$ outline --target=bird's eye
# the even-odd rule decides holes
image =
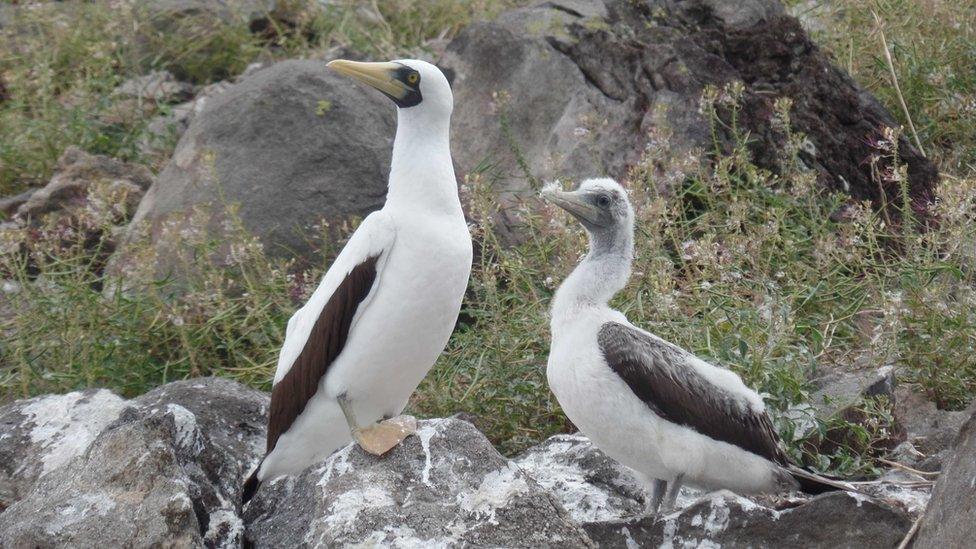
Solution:
[[[409,84],[414,85],[418,82],[420,76],[416,73],[411,73],[407,76],[407,80]]]
[[[597,202],[598,206],[602,207],[606,207],[610,205],[611,200],[608,196],[604,195],[599,195],[597,198]]]

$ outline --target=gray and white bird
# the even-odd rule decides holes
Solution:
[[[592,179],[584,181],[575,192],[563,192],[554,186],[546,187],[541,196],[570,213],[581,222],[589,235],[589,251],[584,260],[560,286],[553,301],[551,322],[552,342],[547,368],[548,383],[568,418],[606,454],[637,472],[652,494],[647,500],[647,513],[672,509],[682,482],[706,489],[726,488],[741,493],[779,492],[797,489],[815,493],[848,487],[798,468],[788,461],[759,394],[748,388],[734,372],[707,363],[683,349],[631,324],[624,314],[609,307],[607,302],[625,286],[630,276],[633,252],[634,213],[625,190],[612,179]]]
[[[355,439],[363,449],[379,456],[413,432],[412,418],[398,415],[446,345],[456,323],[472,264],[472,243],[460,203],[449,145],[449,129],[454,97],[446,77],[432,64],[417,60],[370,63],[335,60],[327,66],[381,91],[397,105],[398,120],[385,206],[365,218],[336,259],[311,297],[289,320],[274,379],[265,456],[243,487],[242,502],[250,501],[262,481],[302,470]]]

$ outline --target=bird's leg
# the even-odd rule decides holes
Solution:
[[[651,479],[650,493],[649,497],[645,497],[645,516],[653,516],[657,514],[667,489],[667,482],[660,479]]]
[[[339,396],[337,400],[349,426],[351,435],[357,443],[364,451],[377,456],[383,455],[398,444],[408,436],[416,432],[417,425],[415,417],[403,415],[392,418],[361,428],[356,421],[348,398],[344,394]]]
[[[662,507],[662,513],[669,513],[674,509],[675,503],[679,492],[683,478],[683,474],[680,474],[672,480],[668,485],[667,491],[665,495]]]

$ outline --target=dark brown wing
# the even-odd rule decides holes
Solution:
[[[623,379],[634,393],[655,413],[668,421],[685,426],[713,439],[731,444],[780,464],[788,463],[787,457],[779,445],[779,438],[767,414],[754,411],[743,399],[711,383],[686,363],[692,355],[674,345],[648,337],[644,333],[619,323],[609,322],[602,326],[598,336],[598,341],[603,354],[611,369]]]
[[[320,381],[345,345],[351,323],[359,305],[369,293],[376,279],[378,256],[373,256],[354,267],[336,289],[322,310],[314,325],[302,350],[287,373],[273,386],[267,438],[267,453],[272,451],[282,433],[287,431],[317,391]]]

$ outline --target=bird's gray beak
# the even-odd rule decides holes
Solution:
[[[340,59],[329,62],[327,66],[339,73],[353,78],[382,92],[395,101],[402,101],[413,91],[403,82],[397,78],[397,71],[403,67],[395,62],[358,62]]]
[[[551,187],[542,190],[541,194],[542,198],[551,203],[565,210],[584,223],[595,225],[599,225],[599,210],[594,206],[588,203],[579,191],[569,192],[562,191]]]

